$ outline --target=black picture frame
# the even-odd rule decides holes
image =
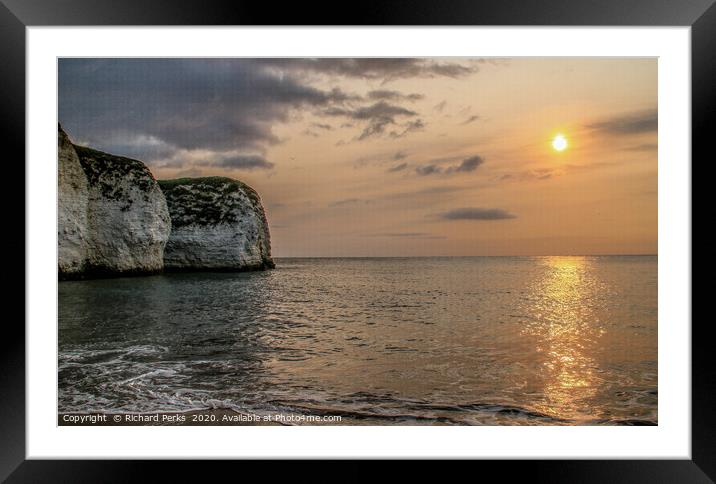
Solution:
[[[691,26],[692,108],[692,160],[700,158],[703,165],[714,157],[710,142],[716,109],[716,7],[713,0],[513,0],[487,1],[455,0],[440,2],[426,0],[366,2],[350,9],[335,3],[281,3],[236,1],[231,2],[166,0],[0,0],[0,46],[3,74],[0,92],[1,122],[7,161],[12,160],[18,173],[14,185],[21,191],[27,182],[20,160],[25,160],[25,28],[31,26],[127,25],[436,25],[451,26],[474,25],[558,26]],[[482,461],[481,466],[495,466],[502,476],[509,477],[527,466],[531,480],[555,482],[713,482],[716,478],[716,435],[715,431],[716,381],[707,319],[692,323],[692,460],[592,461],[523,461],[519,464]],[[129,461],[25,461],[25,333],[18,317],[6,317],[0,352],[0,479],[10,482],[124,482],[145,475],[138,462]],[[168,465],[143,461],[141,466],[153,468],[162,465],[162,472],[181,473],[186,472],[186,464],[174,461]],[[26,259],[33,256],[25,248],[28,241],[18,235],[17,244],[23,244]],[[16,206],[19,194],[12,194],[6,189],[4,195],[14,198]],[[690,321],[672,321],[671,324],[690,324]],[[15,227],[23,226],[24,220],[18,220]]]

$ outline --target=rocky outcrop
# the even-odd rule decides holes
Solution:
[[[163,253],[170,229],[170,220],[165,198],[156,181],[147,167],[140,161],[112,155],[81,146],[72,146],[65,133],[60,130],[58,141],[60,145],[59,160],[59,205],[58,244],[60,249],[59,264],[59,274],[61,278],[67,278],[97,275],[126,275],[160,272],[163,268]],[[81,168],[81,173],[77,169],[77,163]]]
[[[73,275],[78,275],[84,272],[87,259],[88,244],[87,223],[88,201],[89,193],[88,182],[83,170],[78,156],[66,133],[58,125],[58,269],[60,274],[69,277]]]
[[[164,252],[164,266],[166,270],[261,270],[275,267],[271,257],[269,229],[264,210],[259,196],[252,188],[236,180],[223,177],[187,178],[171,180],[160,180],[159,184],[166,197],[172,224],[172,230]]]
[[[86,271],[98,273],[112,273],[123,274],[160,272],[163,268],[163,251],[170,232],[170,219],[165,199],[156,181],[147,167],[140,161],[112,155],[84,147],[75,147],[88,180],[89,190],[88,213],[87,217],[90,240]]]
[[[253,189],[241,182],[229,178],[217,177],[156,181],[148,168],[139,161],[72,144],[62,128],[58,126],[58,265],[60,279],[157,273],[163,270],[218,270],[237,271],[273,268],[268,224],[260,198]]]

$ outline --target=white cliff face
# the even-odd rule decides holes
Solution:
[[[241,182],[229,178],[217,177],[189,179],[159,180],[160,185],[165,194],[172,221],[172,230],[164,252],[164,265],[166,269],[177,270],[260,270],[274,267],[270,252],[270,238],[268,225],[260,198],[254,190]]]
[[[88,246],[87,219],[88,199],[88,181],[73,145],[62,128],[58,126],[58,268],[60,275],[69,276],[79,274],[84,271],[87,258]]]
[[[88,182],[88,201],[87,218],[88,244],[86,272],[98,274],[126,274],[159,272],[163,269],[163,250],[169,235],[171,224],[166,202],[162,192],[150,171],[142,162],[101,152],[88,148],[76,146],[76,151]]]
[[[156,181],[149,170],[142,162],[74,145],[60,127],[58,133],[59,162],[58,167],[58,227],[59,275],[61,279],[85,277],[155,273],[165,268],[173,270],[259,270],[275,267],[271,257],[268,223],[259,196],[253,189],[238,181],[220,177]]]

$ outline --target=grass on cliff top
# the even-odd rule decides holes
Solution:
[[[138,160],[115,155],[83,146],[77,145],[73,145],[83,167],[90,178],[95,178],[108,172],[114,175],[127,175],[131,173],[139,177],[148,177],[154,180],[154,177],[145,164]]]
[[[219,188],[227,184],[233,188],[241,188],[247,190],[249,194],[256,194],[255,190],[243,182],[228,177],[214,176],[204,177],[188,178],[190,177],[164,180],[158,180],[161,189],[165,191],[170,191],[179,186],[191,186],[206,185],[215,188]]]
[[[252,188],[240,181],[226,177],[215,176],[211,177],[187,178],[164,180],[158,180],[158,184],[165,195],[171,218],[173,227],[177,228],[188,225],[198,225],[202,226],[223,224],[232,225],[237,223],[240,216],[244,216],[247,210],[257,210],[261,209],[259,196]],[[241,193],[249,198],[249,208],[243,201],[234,195]]]
[[[118,200],[127,196],[121,186],[123,180],[133,179],[133,184],[146,193],[152,189],[155,181],[151,172],[142,161],[115,155],[79,145],[73,145],[86,176],[91,185],[99,186],[103,196]]]

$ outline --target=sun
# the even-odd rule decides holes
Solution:
[[[568,142],[566,138],[563,134],[557,134],[552,141],[552,146],[555,150],[559,152],[564,151],[567,147],[568,146]]]

